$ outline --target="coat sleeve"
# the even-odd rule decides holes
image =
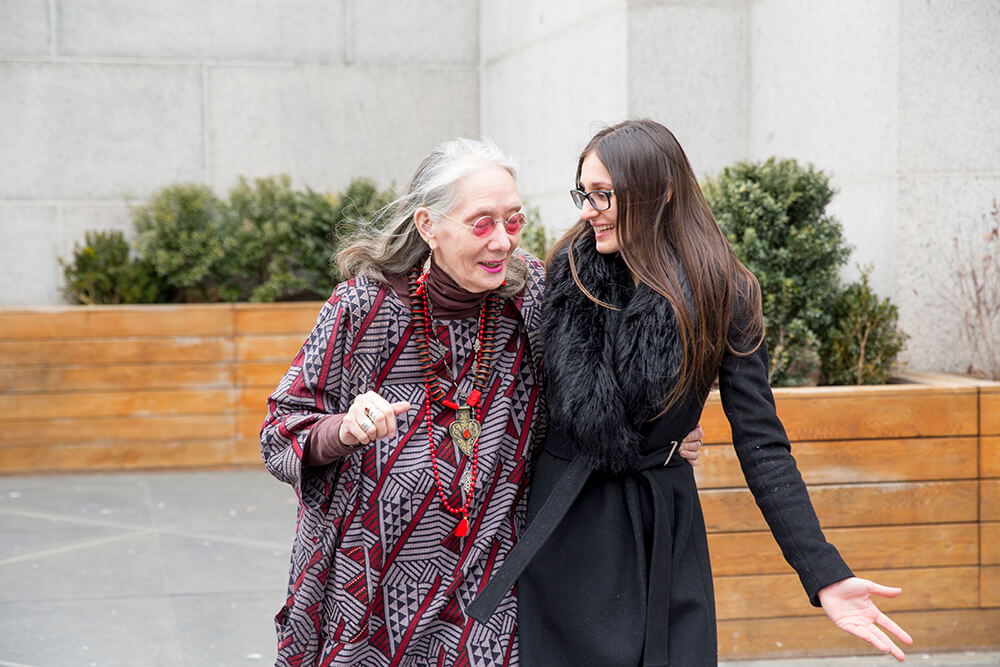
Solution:
[[[803,480],[797,468],[786,433],[777,415],[772,392],[768,380],[768,357],[765,341],[748,357],[730,353],[725,356],[719,374],[720,393],[723,407],[731,426],[733,443],[749,487],[787,561],[797,573],[812,605],[819,606],[818,593],[823,587],[852,576],[852,572],[833,545],[826,541]],[[750,349],[752,345],[741,347],[735,349]]]
[[[313,426],[325,415],[346,412],[350,397],[346,395],[346,378],[345,357],[353,339],[351,320],[346,306],[336,291],[319,313],[316,324],[267,402],[268,413],[260,432],[261,454],[268,471],[278,479],[300,490],[303,479],[303,456],[309,434]]]

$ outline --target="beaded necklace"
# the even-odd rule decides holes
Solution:
[[[469,534],[469,509],[478,472],[479,437],[481,430],[481,409],[480,400],[491,370],[500,300],[494,292],[484,300],[479,318],[478,347],[476,354],[476,372],[472,389],[464,405],[445,397],[448,392],[441,387],[438,376],[434,372],[429,346],[429,333],[433,326],[430,314],[430,306],[424,283],[419,280],[417,270],[408,273],[408,285],[418,357],[422,368],[426,393],[425,408],[430,456],[437,490],[445,509],[450,513],[463,516],[454,531],[459,538]],[[431,403],[432,399],[457,412],[456,418],[449,428],[449,434],[465,455],[471,458],[471,467],[463,475],[462,482],[466,495],[462,507],[454,507],[448,502],[440,479],[434,443]],[[457,394],[457,378],[453,378]]]

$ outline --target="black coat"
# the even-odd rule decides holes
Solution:
[[[691,392],[666,414],[656,419],[658,404],[675,376],[681,353],[673,313],[667,301],[642,284],[635,287],[621,258],[596,254],[589,233],[573,249],[581,281],[594,295],[622,309],[608,310],[587,299],[572,280],[564,253],[554,261],[547,280],[543,329],[550,424],[545,446],[536,466],[529,501],[528,528],[518,547],[527,555],[507,560],[513,570],[521,559],[526,568],[518,580],[520,654],[523,665],[655,665],[696,666],[717,664],[715,604],[704,522],[691,466],[676,454],[663,466],[678,441],[697,425],[708,391]],[[719,369],[720,396],[732,429],[732,439],[749,486],[789,564],[797,571],[811,602],[817,606],[820,588],[853,575],[834,547],[825,540],[776,411],[767,378],[768,361],[765,345],[749,356],[726,355]]]

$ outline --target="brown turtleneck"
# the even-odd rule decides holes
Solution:
[[[488,293],[471,293],[463,288],[432,259],[431,266],[425,283],[434,318],[441,320],[451,320],[477,316]],[[340,442],[339,430],[346,413],[325,416],[316,422],[308,435],[303,454],[303,464],[309,466],[324,465],[350,453],[353,448]],[[409,305],[408,279],[405,274],[387,276],[388,284],[405,304]]]
[[[444,320],[460,319],[477,316],[489,292],[473,293],[464,289],[432,259],[431,265],[425,285],[435,319]],[[387,276],[387,282],[405,304],[409,305],[408,284],[408,277],[404,274]]]

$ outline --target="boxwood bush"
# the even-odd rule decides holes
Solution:
[[[60,259],[65,278],[64,294],[71,303],[90,305],[113,304],[140,304],[161,302],[169,299],[169,293],[149,262],[132,257],[129,245],[123,233],[119,230],[86,232],[83,244],[75,243],[72,258],[68,261]]]
[[[906,337],[896,330],[895,308],[886,302],[878,302],[864,275],[862,284],[843,288],[838,274],[852,251],[844,239],[841,224],[825,211],[834,194],[826,175],[810,166],[804,167],[791,159],[771,158],[762,162],[741,162],[727,168],[704,184],[705,197],[740,260],[757,276],[761,286],[767,343],[770,354],[770,380],[775,387],[825,382],[852,383],[858,380],[858,344],[862,349],[861,381],[884,382]],[[875,338],[860,342],[850,337],[859,335],[858,321],[878,320]]]
[[[871,265],[861,268],[861,280],[849,285],[838,295],[833,312],[835,324],[826,338],[821,355],[825,380],[831,384],[841,385],[882,384],[887,381],[893,370],[895,359],[903,347],[908,336],[898,328],[898,308],[887,299],[880,299],[870,287],[870,273],[872,269]]]
[[[198,184],[173,184],[154,193],[147,202],[132,209],[136,238],[132,249],[120,232],[88,232],[85,247],[77,249],[71,259],[62,261],[68,299],[80,303],[119,303],[301,300],[327,298],[340,277],[332,263],[339,239],[346,236],[359,219],[372,217],[395,197],[391,190],[379,190],[370,180],[355,179],[342,194],[327,194],[293,188],[287,175],[250,180],[242,178],[230,192],[228,201],[219,198],[206,186]]]

